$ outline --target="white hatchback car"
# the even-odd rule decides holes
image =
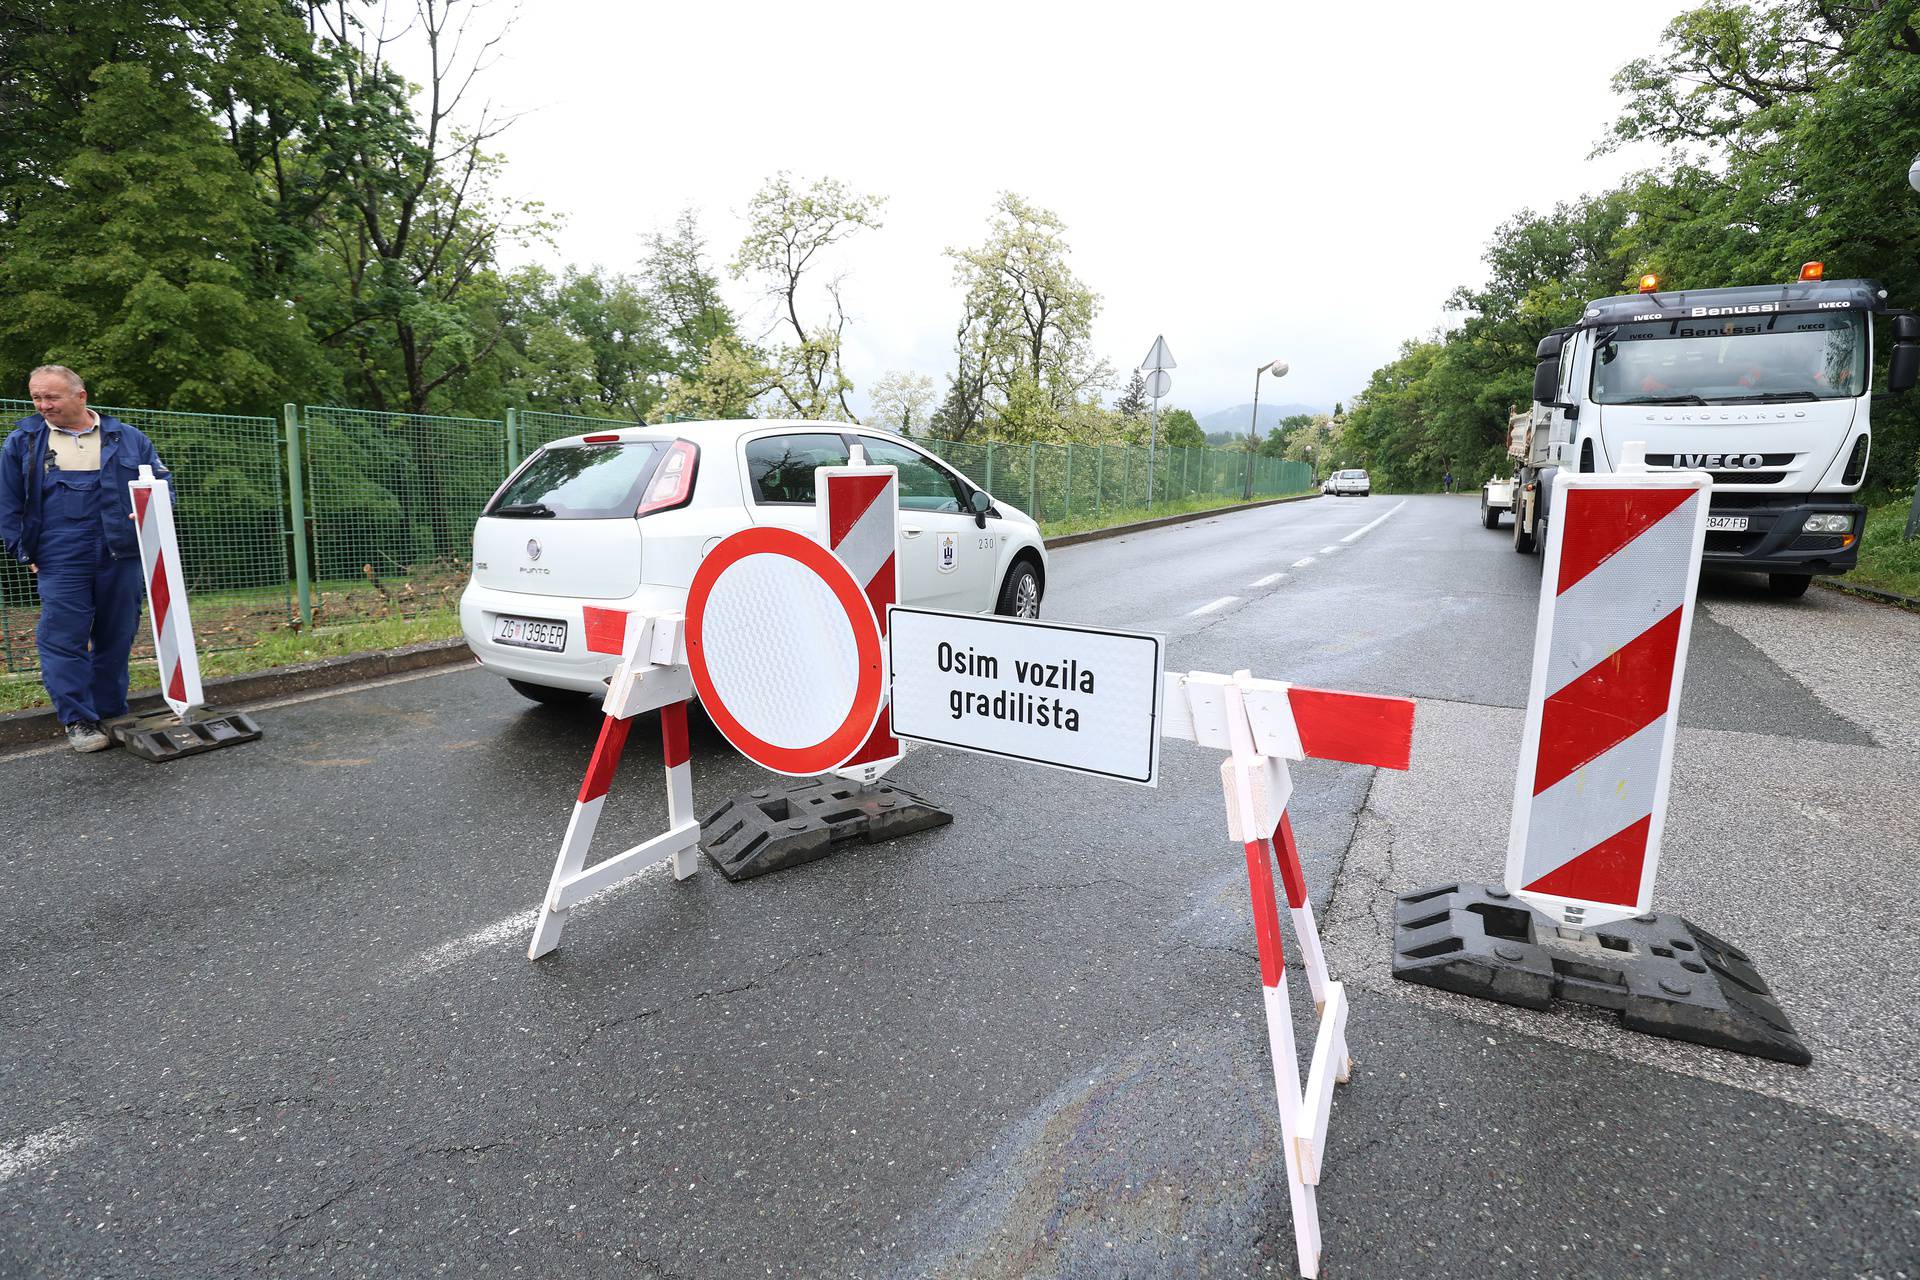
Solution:
[[[899,436],[850,424],[752,419],[627,427],[553,441],[525,461],[492,498],[475,524],[472,575],[459,606],[464,637],[482,665],[537,702],[569,701],[600,690],[616,666],[627,613],[680,611],[700,559],[724,537],[752,525],[775,525],[815,531],[814,468],[845,464],[857,439],[870,463],[898,468],[900,503],[899,591],[902,605],[1037,618],[1046,586],[1047,556],[1038,526],[1029,516],[979,489],[953,468]]]
[[[1328,492],[1334,496],[1349,495],[1370,496],[1370,477],[1367,471],[1360,469],[1343,469],[1335,472],[1330,479]]]

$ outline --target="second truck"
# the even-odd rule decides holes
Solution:
[[[1815,574],[1843,573],[1855,565],[1866,512],[1857,500],[1871,452],[1870,390],[1875,322],[1890,343],[1886,392],[1907,391],[1920,373],[1920,316],[1888,306],[1886,290],[1872,280],[1822,281],[1820,263],[1808,263],[1793,284],[1666,291],[1653,276],[1642,277],[1640,293],[1591,301],[1576,324],[1551,331],[1537,346],[1532,411],[1512,423],[1510,452],[1515,465],[1511,496],[1514,548],[1526,554],[1541,546],[1553,515],[1553,478],[1560,469],[1612,472],[1628,441],[1645,441],[1648,467],[1706,470],[1714,481],[1704,555],[1705,567],[1765,573],[1774,595],[1803,595]]]

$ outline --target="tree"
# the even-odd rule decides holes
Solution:
[[[325,384],[324,368],[301,320],[279,301],[265,275],[250,268],[272,220],[245,173],[197,102],[144,67],[110,62],[96,72],[77,125],[78,142],[47,189],[5,224],[0,283],[9,305],[0,311],[0,346],[12,367],[24,369],[54,357],[84,372],[98,400],[201,410],[265,409],[296,388]]]
[[[866,420],[871,424],[893,428],[907,435],[916,425],[927,435],[928,409],[935,397],[935,385],[931,377],[910,372],[891,371],[875,381],[869,393],[871,408]]]
[[[697,214],[691,209],[683,210],[669,232],[654,232],[647,237],[648,252],[641,269],[652,304],[660,319],[669,375],[690,378],[704,361],[715,340],[736,335],[736,319],[719,294],[719,280],[707,266],[704,241],[699,233]]]
[[[852,385],[842,366],[842,342],[847,319],[841,294],[844,272],[824,283],[830,320],[812,324],[802,319],[802,287],[824,251],[863,230],[878,230],[885,197],[857,193],[834,178],[821,178],[802,190],[784,170],[767,179],[749,204],[747,232],[729,269],[736,279],[757,279],[776,311],[767,335],[784,328],[786,341],[771,351],[775,381],[769,389],[797,417],[853,419],[845,398]]]
[[[712,342],[705,360],[692,376],[670,381],[659,410],[671,420],[737,419],[754,417],[757,403],[780,388],[781,373],[755,350],[735,337],[718,337]]]
[[[503,198],[494,190],[499,164],[484,148],[513,123],[482,102],[465,125],[470,97],[509,32],[504,28],[488,36],[475,29],[478,0],[417,0],[413,25],[426,50],[423,111],[415,117],[411,91],[388,57],[401,32],[365,29],[345,0],[313,9],[331,43],[344,91],[325,122],[333,163],[345,176],[339,219],[324,238],[325,305],[316,308],[327,342],[340,352],[347,374],[374,407],[425,413],[434,407],[437,395],[491,357],[508,332],[504,316],[470,296],[492,270],[500,246],[545,232],[538,202]]]
[[[1101,299],[1070,271],[1064,224],[1056,215],[1006,191],[995,202],[986,241],[977,248],[947,250],[966,298],[957,346],[961,366],[972,366],[985,387],[988,412],[1015,438],[1041,438],[1058,424],[1060,412],[1111,380],[1111,367],[1092,353],[1091,327]]]
[[[1149,411],[1149,402],[1144,375],[1136,369],[1132,373],[1125,389],[1114,405],[1115,411],[1127,418],[1139,418]]]
[[[1184,408],[1174,408],[1166,411],[1161,418],[1161,438],[1169,448],[1197,448],[1206,446],[1206,437],[1193,414]]]

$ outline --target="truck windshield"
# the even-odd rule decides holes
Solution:
[[[1604,404],[1665,403],[1717,403],[1848,398],[1862,394],[1866,381],[1864,320],[1858,311],[1701,318],[1622,325],[1598,331],[1592,379],[1592,400]]]

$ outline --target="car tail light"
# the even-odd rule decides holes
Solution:
[[[636,518],[652,513],[682,507],[689,502],[692,494],[699,453],[697,445],[684,439],[673,442],[649,483],[635,514]]]

